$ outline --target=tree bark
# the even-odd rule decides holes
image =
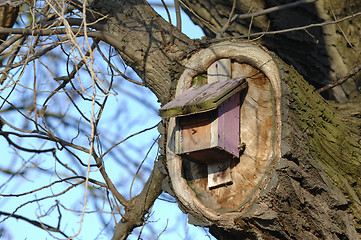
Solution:
[[[353,115],[349,116],[349,112],[340,111],[340,107],[329,104],[310,87],[296,71],[279,60],[280,69],[283,74],[282,119],[282,132],[281,157],[274,171],[276,182],[269,185],[270,191],[258,197],[258,202],[248,209],[254,209],[247,217],[239,219],[239,225],[242,230],[234,235],[239,239],[245,233],[251,239],[257,239],[258,235],[265,239],[359,239],[361,214],[360,167],[360,109],[352,109]],[[212,231],[215,235],[224,233],[213,226]],[[343,123],[348,118],[348,124]]]
[[[274,127],[282,126],[280,131],[276,131],[275,136],[268,139],[264,144],[273,139],[280,139],[280,154],[275,150],[276,159],[271,152],[264,154],[255,154],[261,157],[254,174],[249,175],[252,167],[246,167],[252,159],[241,157],[237,166],[233,168],[233,185],[214,192],[201,187],[206,183],[207,176],[202,173],[202,166],[191,165],[183,158],[177,157],[173,152],[174,122],[171,118],[168,128],[167,163],[172,186],[176,197],[185,211],[192,215],[191,221],[195,224],[210,227],[211,233],[220,239],[358,239],[360,230],[361,204],[360,200],[361,192],[359,187],[361,180],[359,173],[361,169],[360,130],[360,108],[357,103],[350,103],[346,106],[327,102],[310,86],[294,68],[289,66],[273,54],[282,79],[280,101],[281,124]],[[202,72],[202,66],[206,68],[212,56],[205,54],[189,61],[196,63],[186,66],[185,76],[192,75]],[[246,153],[255,149],[259,151],[265,147],[248,144],[249,139],[244,139],[246,143]],[[207,52],[222,58],[222,54],[233,57],[215,47]],[[263,58],[259,65],[262,72],[269,61]],[[270,161],[263,167],[264,155],[271,156]],[[186,81],[178,84],[177,92],[181,88],[186,88]],[[247,45],[241,44],[240,50],[247,52]],[[235,192],[234,187],[238,188],[239,194],[229,194],[230,190]],[[232,198],[232,203],[224,199],[225,195]],[[242,56],[239,61],[253,61]],[[237,184],[237,177],[243,180],[238,181],[249,185]],[[251,190],[246,190],[254,179]],[[260,108],[256,115],[262,117]],[[257,129],[253,132],[262,132],[265,130]],[[278,92],[274,89],[275,100]],[[247,126],[254,123],[246,121]],[[277,145],[278,140],[277,141],[269,146]],[[242,194],[246,197],[238,199]],[[193,74],[186,71],[195,71]],[[245,115],[252,114],[246,111]],[[232,58],[235,62],[238,58]],[[277,100],[274,108],[277,108]],[[277,109],[273,114],[277,115]]]
[[[105,0],[93,1],[91,5],[92,9],[100,13],[92,18],[100,18],[104,16],[109,16],[103,21],[106,31],[112,35],[117,42],[117,48],[126,64],[134,70],[144,82],[145,86],[151,89],[162,103],[169,101],[176,80],[177,72],[181,70],[181,66],[178,60],[187,50],[188,46],[191,42],[189,38],[177,30],[162,18],[143,0],[127,1],[113,0],[111,1]]]
[[[317,87],[341,77],[357,62],[360,49],[359,39],[349,38],[354,48],[348,48],[343,37],[338,34],[333,36],[337,26],[331,26],[327,28],[309,30],[309,33],[292,33],[262,37],[261,42],[277,53],[286,63],[274,55],[282,76],[281,114],[282,118],[281,155],[268,175],[268,183],[264,190],[242,211],[243,216],[235,220],[232,226],[225,227],[201,218],[196,214],[198,223],[205,223],[217,239],[359,239],[361,230],[361,176],[360,125],[361,111],[357,103],[351,103],[340,105],[325,101],[303,78],[297,71]],[[145,83],[157,96],[163,105],[173,97],[175,87],[189,55],[211,44],[203,40],[193,42],[159,17],[142,1],[95,1],[91,7],[101,13],[110,15],[104,21],[107,31],[117,37],[123,46],[118,49],[127,64],[135,70]],[[282,12],[260,17],[253,20],[253,31],[266,30],[270,19],[272,30],[295,26],[301,22],[305,24],[320,20],[331,19],[323,9],[322,16],[313,14],[316,10],[320,12],[320,6],[310,4],[301,8],[311,15],[300,16],[299,9]],[[220,30],[228,18],[233,4],[212,0],[186,2],[194,11]],[[234,36],[247,32],[250,21],[241,20],[233,24],[226,34]],[[217,31],[210,31],[203,22],[189,13],[194,21],[202,27],[208,36],[214,36]],[[237,2],[236,13],[246,13],[250,6],[250,2]],[[354,25],[345,26],[351,28],[349,37],[354,32],[359,32],[359,20],[354,19]],[[254,8],[259,9],[271,6],[270,2],[257,1]],[[181,208],[185,211],[190,210],[178,199]],[[337,3],[334,9],[341,17],[340,7]],[[170,139],[165,139],[162,152]],[[342,3],[354,12],[353,6]],[[344,91],[350,95],[354,89],[353,85],[350,91]],[[293,64],[297,70],[287,64]],[[166,188],[170,193],[173,189]]]
[[[320,27],[309,28],[305,30],[278,34],[260,35],[250,38],[251,40],[261,37],[258,42],[275,52],[289,65],[293,65],[296,69],[306,80],[317,88],[321,87],[342,77],[353,68],[360,64],[359,55],[361,51],[360,31],[361,25],[361,16],[345,21]],[[237,37],[251,33],[264,32],[287,29],[327,21],[337,20],[361,11],[360,1],[351,1],[341,0],[329,1],[325,0],[307,4],[274,12],[254,18],[236,19],[223,35],[223,37]],[[195,1],[185,1],[189,8],[183,7],[192,20],[202,28],[207,36],[213,38],[222,28],[230,17],[233,1],[209,0],[199,0]],[[255,13],[271,7],[289,3],[295,1],[263,0],[254,1],[236,1],[234,14]],[[331,91],[331,95],[338,101],[343,102],[357,94],[357,88],[361,82],[361,74],[358,74],[354,79]],[[209,28],[207,22],[211,23],[215,30]],[[195,16],[189,9],[196,13],[199,17]]]

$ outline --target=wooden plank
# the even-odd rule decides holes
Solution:
[[[204,86],[199,86],[191,87],[176,98],[162,107],[160,110],[160,117],[167,117],[182,116],[197,113],[208,111],[217,108],[220,104],[233,95],[247,87],[247,82],[243,79],[240,78],[236,79],[226,79],[221,81],[203,85]]]
[[[208,178],[208,188],[211,189],[217,188],[222,186],[229,185],[233,183],[231,175],[230,161],[228,159],[228,161],[220,163],[207,164]]]
[[[234,156],[239,157],[240,133],[240,93],[237,93],[231,97],[221,104],[218,108],[218,129],[217,129],[219,141],[218,142],[218,146],[233,154]]]
[[[208,83],[211,83],[221,81],[226,79],[230,79],[232,78],[231,67],[231,59],[220,59],[216,61],[207,69],[207,77]]]
[[[234,155],[222,149],[215,147],[213,148],[208,148],[200,150],[198,150],[190,152],[183,152],[179,154],[183,157],[187,158],[189,160],[199,164],[199,163],[206,164],[211,164],[230,161],[231,160],[235,158]]]
[[[181,139],[182,137],[181,153],[190,152],[205,149],[209,149],[211,146],[211,130],[210,123],[213,118],[215,118],[213,111],[208,112],[179,118],[179,124],[181,128]]]
[[[208,188],[211,189],[234,183],[232,181],[230,166],[230,161],[228,160],[223,163],[220,158],[218,163],[207,164],[208,178]],[[208,83],[221,83],[224,81],[228,81],[232,78],[231,73],[231,59],[220,59],[212,64],[207,70],[207,77]],[[219,146],[220,142],[219,129],[219,125],[220,123],[224,125],[224,118],[223,121],[219,117],[211,123],[211,146]],[[225,101],[230,97],[231,98],[237,92],[233,91],[231,95],[227,95],[229,96]]]

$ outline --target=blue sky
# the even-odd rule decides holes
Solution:
[[[204,229],[187,224],[187,216],[180,211],[177,204],[161,200],[157,200],[152,210],[152,214],[149,224],[153,225],[154,232],[150,232],[146,227],[142,235],[144,239],[156,239],[157,235],[162,233],[159,239],[170,239],[174,240],[181,239],[210,239]],[[119,120],[122,123],[136,121],[138,118],[143,120],[138,124],[122,125],[123,137],[141,130],[146,127],[150,127],[160,121],[159,117],[156,110],[159,106],[156,98],[148,89],[144,88],[135,87],[127,82],[122,82],[124,89],[128,89],[135,94],[139,101],[120,94],[112,100],[112,104],[123,104],[124,109],[131,110],[129,115]],[[53,239],[47,233],[21,220],[9,219],[2,225],[10,230],[13,239]],[[86,236],[96,236],[102,229],[101,225],[95,216],[86,216],[83,224],[82,233],[78,239],[90,239]],[[124,144],[124,149],[129,149],[129,146],[150,146],[159,134],[155,129],[131,139]],[[202,30],[191,22],[187,15],[182,12],[182,31],[191,38],[199,38],[203,36]],[[14,192],[21,192],[35,186],[36,181],[31,181],[40,177],[33,174],[28,174],[26,181],[18,181],[7,187],[7,192],[9,192],[13,186]],[[2,138],[0,138],[0,143],[2,155],[2,160],[1,167],[8,167],[14,158],[14,153],[7,147],[8,143]],[[0,201],[0,208],[4,211],[9,211],[23,202],[24,198],[2,198]],[[50,206],[41,206],[33,204],[27,208],[22,209],[17,213],[27,215],[27,211],[41,213],[40,209],[47,209],[54,211]],[[131,157],[138,159],[142,159],[146,153],[137,150],[135,148],[126,153]],[[145,166],[152,167],[152,162],[156,155],[157,148],[155,147],[148,156]],[[167,20],[168,18],[163,7],[156,7],[155,10]],[[48,190],[43,193],[39,193],[38,198],[44,195],[56,193],[57,189],[53,188]],[[48,184],[58,178],[54,177],[44,177],[44,184]],[[50,168],[54,167],[52,162],[46,163],[47,159],[43,157],[40,161]],[[173,25],[176,22],[174,8],[170,8]],[[45,219],[50,224],[56,226],[57,219]],[[6,176],[0,176],[0,184],[3,184],[9,178]],[[116,178],[120,173],[109,170],[110,174]],[[67,230],[72,229],[76,230],[78,226],[63,226]],[[128,238],[133,240],[138,239],[138,234],[133,234]],[[154,107],[144,107],[143,101],[152,104]],[[134,188],[135,193],[141,184],[139,181]],[[28,154],[21,154],[24,159],[32,157]],[[72,194],[76,195],[83,194],[76,190]],[[150,3],[156,3],[161,4],[161,1],[151,1]],[[108,239],[109,237],[103,237],[101,236],[97,239]],[[135,232],[139,232],[141,228],[137,228]],[[165,1],[171,4],[174,1]],[[108,215],[109,222],[112,216]],[[7,239],[6,235],[1,239]],[[114,116],[104,116],[110,118]],[[136,88],[133,92],[132,87]],[[95,175],[99,173],[91,173]]]

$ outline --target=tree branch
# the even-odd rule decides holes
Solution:
[[[245,19],[259,16],[271,13],[272,12],[273,12],[290,8],[299,6],[304,4],[316,2],[318,0],[301,0],[299,1],[290,3],[273,7],[260,11],[255,13],[243,14],[237,14],[233,16],[230,22],[230,26],[235,20],[240,19]]]
[[[323,87],[316,90],[316,92],[320,93],[328,90],[336,86],[340,85],[346,81],[350,78],[357,74],[360,70],[361,72],[361,64],[351,70],[350,72],[345,75],[347,76],[345,76],[333,83],[327,85]]]
[[[358,16],[361,15],[361,12],[357,12],[357,13],[350,15],[338,20],[333,21],[329,21],[320,23],[311,24],[299,27],[292,28],[279,30],[264,32],[260,32],[249,34],[245,34],[240,36],[234,37],[238,39],[240,38],[251,37],[265,35],[272,35],[277,34],[290,32],[302,30],[305,30],[309,28],[318,27],[322,27],[328,25],[335,24],[340,22],[345,21]]]
[[[144,224],[144,216],[148,213],[154,202],[162,192],[162,182],[165,176],[161,173],[155,165],[152,172],[143,189],[140,194],[135,197],[131,199],[129,206],[125,208],[125,213],[124,217],[116,225],[114,234],[112,240],[125,240],[130,233],[131,233],[133,229]]]
[[[55,232],[59,233],[68,239],[68,236],[63,232],[57,228],[53,227],[49,225],[38,221],[32,220],[23,216],[17,214],[9,213],[1,211],[0,210],[0,215],[4,215],[10,217],[18,219],[23,220],[33,225],[42,229],[44,229],[48,231]]]

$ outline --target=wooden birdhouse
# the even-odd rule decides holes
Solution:
[[[177,117],[178,132],[176,153],[185,157],[195,162],[209,164],[228,160],[239,157],[239,150],[240,140],[239,136],[240,96],[240,91],[246,87],[247,83],[242,79],[226,79],[221,81],[208,84],[198,87],[193,87],[189,89],[175,99],[164,106],[160,111],[161,117]]]
[[[165,189],[173,194],[191,216],[189,221],[205,226],[216,225],[226,229],[244,227],[243,223],[239,226],[239,219],[249,216],[250,212],[255,211],[256,216],[264,214],[256,204],[261,203],[260,198],[266,196],[278,178],[274,171],[281,156],[282,127],[281,100],[281,79],[279,69],[271,54],[265,49],[256,44],[231,41],[226,41],[211,45],[194,53],[191,57],[184,62],[184,70],[177,82],[174,100],[163,106],[160,110],[160,114],[166,124],[165,165],[170,180],[164,182]],[[166,186],[167,182],[171,183],[171,189]]]
[[[179,96],[161,108],[159,113],[163,117],[176,117],[176,125],[175,148],[175,153],[182,157],[194,162],[207,165],[209,175],[208,187],[212,188],[232,183],[230,172],[230,161],[239,158],[240,146],[240,108],[241,96],[240,92],[247,87],[247,83],[243,78],[233,79],[226,79],[202,85],[197,84],[184,92]]]

